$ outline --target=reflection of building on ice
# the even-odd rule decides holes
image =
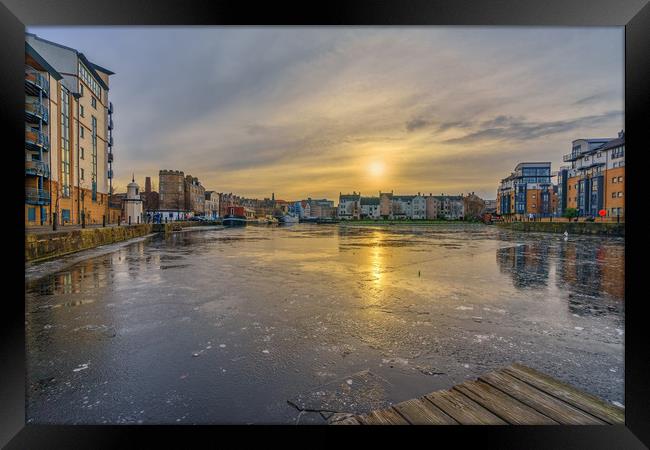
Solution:
[[[126,198],[123,199],[123,209],[122,207],[125,222],[130,223],[141,223],[143,220],[143,201],[140,196],[139,189],[139,185],[134,181],[134,177],[133,175],[132,182],[127,185],[127,193]]]

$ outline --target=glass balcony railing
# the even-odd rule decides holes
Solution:
[[[38,123],[40,119],[47,124],[49,118],[48,111],[47,107],[41,102],[38,100],[33,102],[27,102],[25,105],[25,117],[27,121],[33,123]]]
[[[49,150],[49,139],[48,135],[44,133],[40,130],[36,128],[30,128],[26,128],[25,139],[26,146],[32,149],[38,150],[42,148],[44,150]]]
[[[110,120],[109,118],[108,124],[108,128],[109,130],[113,130],[114,126],[114,123],[112,117]]]
[[[37,70],[31,67],[27,66],[25,68],[25,76],[26,90],[30,93],[36,93],[33,95],[38,95],[38,90],[42,91],[45,95],[49,95],[49,82],[46,76]]]
[[[112,102],[109,102],[108,112],[109,114],[113,114],[114,111]]]
[[[108,158],[108,163],[112,163],[114,159],[113,154],[112,152],[109,152],[107,156]]]
[[[42,161],[36,160],[30,160],[25,162],[25,170],[27,174],[40,176],[49,177],[50,175],[49,165]]]
[[[40,205],[45,204],[49,204],[50,200],[50,192],[44,189],[25,187],[25,199],[26,203],[33,204],[38,204]]]
[[[110,136],[108,142],[109,147],[112,147],[114,143],[113,138],[114,137]]]

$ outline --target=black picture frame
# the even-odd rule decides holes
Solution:
[[[642,161],[644,146],[648,147],[648,106],[650,98],[650,6],[647,0],[548,0],[542,1],[494,0],[347,0],[292,3],[264,2],[256,3],[217,0],[101,1],[97,0],[2,0],[0,7],[0,119],[3,131],[1,140],[11,179],[5,186],[4,203],[8,220],[3,224],[5,247],[5,274],[12,293],[3,295],[1,352],[0,443],[9,448],[75,448],[152,447],[152,442],[169,443],[176,439],[186,448],[197,439],[208,439],[210,445],[227,445],[223,433],[237,434],[240,443],[248,442],[252,432],[239,427],[195,426],[64,426],[25,425],[25,382],[24,289],[19,286],[24,255],[23,167],[23,101],[24,30],[27,25],[411,25],[616,26],[625,26],[625,120],[626,142],[626,174],[625,399],[625,426],[497,427],[435,427],[386,428],[380,427],[298,427],[289,431],[302,434],[298,439],[283,437],[284,445],[312,446],[331,434],[334,442],[346,441],[354,436],[421,445],[410,439],[416,436],[434,445],[443,437],[456,445],[471,442],[483,446],[503,448],[644,448],[650,444],[650,391],[648,380],[650,369],[650,349],[647,343],[642,286],[647,229],[641,219],[644,169]],[[255,431],[274,439],[287,431],[287,427],[256,427]]]

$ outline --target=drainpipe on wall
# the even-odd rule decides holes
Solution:
[[[80,163],[79,152],[80,130],[81,126],[79,112],[80,114],[79,100],[82,94],[78,93],[74,93],[72,94],[76,101],[77,116],[77,128],[76,151],[77,180],[77,219],[78,223],[81,223],[81,211],[80,188],[80,172],[79,161]]]

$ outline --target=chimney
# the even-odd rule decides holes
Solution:
[[[147,176],[145,180],[145,193],[150,193],[151,191],[151,178]]]

